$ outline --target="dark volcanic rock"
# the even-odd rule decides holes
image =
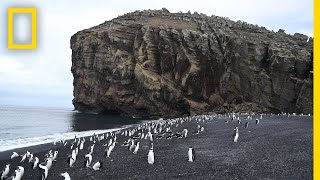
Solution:
[[[157,11],[138,11],[124,15],[99,25],[79,32],[72,36],[71,40],[72,58],[72,71],[74,78],[74,98],[73,103],[76,109],[82,111],[109,112],[136,115],[167,116],[178,116],[186,114],[213,112],[248,111],[275,111],[312,113],[313,85],[312,79],[313,47],[313,39],[301,34],[289,35],[283,31],[275,32],[266,30],[265,28],[239,21],[235,22],[225,18],[214,16],[208,17],[203,14],[177,13],[171,13],[165,9]]]

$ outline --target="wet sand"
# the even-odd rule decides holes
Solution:
[[[71,154],[70,143],[65,147],[61,145],[55,146],[52,144],[48,144],[25,148],[17,149],[5,152],[0,152],[0,166],[1,170],[6,164],[11,164],[10,176],[13,172],[14,167],[21,165],[26,169],[22,179],[39,179],[39,169],[33,170],[28,162],[19,163],[21,158],[10,159],[12,152],[15,151],[21,154],[29,150],[43,162],[44,155],[49,149],[53,150],[57,148],[59,152],[57,160],[49,171],[48,180],[55,180],[64,179],[60,174],[64,172],[68,172],[72,180],[93,179],[292,179],[313,179],[312,136],[313,130],[312,121],[312,117],[306,116],[291,116],[288,118],[284,116],[264,116],[259,124],[255,124],[255,120],[243,120],[240,125],[236,121],[225,123],[225,119],[221,119],[215,118],[208,121],[197,123],[194,121],[184,123],[175,128],[175,124],[171,128],[173,132],[181,131],[185,128],[189,130],[187,138],[178,139],[174,138],[170,140],[165,138],[159,139],[154,138],[154,144],[155,164],[149,165],[147,161],[147,156],[149,148],[149,140],[138,140],[140,143],[140,148],[137,154],[133,154],[125,147],[120,145],[129,138],[118,134],[118,143],[111,154],[111,158],[105,158],[102,144],[106,144],[107,140],[97,142],[93,154],[93,164],[99,160],[103,161],[103,167],[101,171],[95,171],[91,169],[83,167],[84,159],[84,155],[88,152],[87,149],[92,143],[87,140],[83,150],[79,152],[74,167],[69,167],[67,163],[67,157]],[[194,148],[196,153],[196,158],[195,162],[188,162],[188,149],[190,146]],[[239,127],[239,139],[237,143],[232,142],[232,138],[233,130],[235,126]],[[198,124],[204,127],[204,131],[196,135],[192,135]],[[249,127],[244,129],[244,123],[249,121]]]

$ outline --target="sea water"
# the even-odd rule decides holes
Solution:
[[[73,139],[75,136],[80,137],[92,135],[93,133],[97,134],[112,131],[134,125],[144,120],[140,118],[127,117],[118,115],[105,115],[89,113],[81,113],[74,111],[71,109],[39,107],[31,107],[9,106],[0,105],[0,152],[12,149],[52,142],[57,139]]]

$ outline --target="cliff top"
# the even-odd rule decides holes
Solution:
[[[312,52],[313,38],[300,33],[296,33],[292,35],[285,33],[285,30],[281,29],[277,32],[271,31],[262,26],[254,25],[240,20],[236,22],[225,17],[221,17],[213,15],[211,16],[196,12],[192,13],[190,11],[186,13],[181,12],[175,13],[170,13],[167,9],[163,8],[160,10],[147,10],[139,11],[139,10],[125,14],[111,20],[85,30],[83,31],[103,31],[110,28],[116,29],[117,26],[121,27],[123,25],[159,27],[165,29],[174,29],[178,31],[184,30],[199,31],[203,33],[210,33],[213,28],[224,32],[224,34],[232,36],[237,36],[248,41],[262,41],[266,43],[271,42],[277,42],[273,44],[281,49],[286,49],[288,46],[296,48],[302,47],[307,49],[310,52]]]

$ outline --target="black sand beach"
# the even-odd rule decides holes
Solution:
[[[313,151],[312,136],[313,130],[312,117],[306,116],[276,116],[270,117],[265,115],[259,124],[255,124],[255,120],[243,120],[239,125],[236,121],[225,123],[225,119],[221,119],[215,118],[204,122],[200,122],[199,125],[204,127],[204,131],[196,135],[192,135],[192,132],[196,131],[197,122],[193,121],[184,123],[175,128],[175,124],[171,128],[173,132],[181,131],[185,128],[189,130],[187,138],[178,139],[174,138],[170,140],[165,138],[159,139],[154,138],[154,144],[155,164],[149,165],[147,161],[148,148],[149,140],[138,140],[140,143],[140,148],[137,154],[133,154],[125,147],[120,145],[129,138],[118,134],[117,144],[111,154],[111,158],[104,158],[103,145],[108,141],[97,142],[93,154],[93,164],[99,160],[103,161],[103,167],[101,171],[95,171],[91,169],[83,167],[84,159],[88,146],[93,143],[86,140],[84,150],[79,151],[74,167],[70,168],[67,162],[67,156],[71,154],[70,143],[65,147],[59,145],[55,147],[51,144],[41,145],[27,148],[23,148],[0,153],[0,168],[2,169],[7,164],[11,164],[10,176],[13,173],[14,169],[18,164],[25,168],[23,179],[39,179],[39,171],[31,169],[29,162],[19,163],[22,158],[9,159],[14,150],[20,154],[24,153],[28,150],[40,159],[40,163],[44,161],[44,155],[49,149],[53,150],[57,148],[59,152],[57,160],[49,171],[48,180],[55,180],[64,179],[60,174],[65,172],[69,173],[72,180],[95,179],[288,179],[292,180],[297,179],[312,179],[313,170],[312,169],[313,161],[312,157]],[[195,162],[188,162],[188,149],[190,146],[194,148],[196,153],[196,157]],[[237,143],[232,142],[233,130],[235,126],[239,126],[239,139]],[[244,123],[249,121],[249,127],[244,129]]]

